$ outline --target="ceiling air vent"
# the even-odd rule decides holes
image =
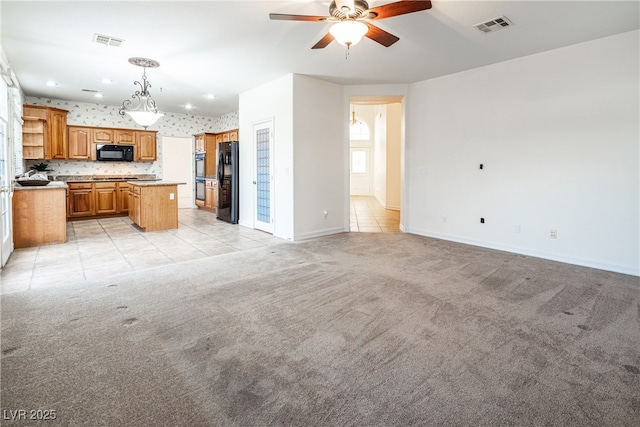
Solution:
[[[511,26],[514,24],[504,16],[498,17],[485,22],[474,25],[475,28],[482,32],[487,33],[496,31],[505,27]]]
[[[104,44],[102,45],[108,46],[119,47],[124,41],[125,40],[115,38],[110,36],[102,35],[96,33],[95,32],[93,41],[99,44]]]

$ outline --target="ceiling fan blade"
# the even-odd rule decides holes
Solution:
[[[373,40],[386,47],[390,46],[399,40],[398,37],[378,27],[371,24],[367,24],[369,31],[364,35]]]
[[[369,9],[367,13],[377,15],[377,16],[370,18],[374,20],[387,18],[429,9],[433,6],[432,5],[430,0],[421,0],[417,1],[399,1],[376,7]]]
[[[269,16],[271,20],[278,20],[301,21],[323,21],[330,17],[324,16],[318,16],[300,15],[286,14],[270,13]]]
[[[331,43],[334,39],[333,35],[329,33],[327,33],[324,37],[313,46],[312,49],[319,49],[324,48]]]

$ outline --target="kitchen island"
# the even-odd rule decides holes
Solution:
[[[128,181],[129,189],[129,216],[134,223],[145,231],[154,231],[178,228],[178,197],[177,186],[187,184],[183,182],[161,181]]]
[[[14,188],[13,203],[13,239],[15,248],[23,248],[48,244],[65,243],[66,239],[67,185],[63,182],[51,182],[45,186],[23,186],[16,184]]]

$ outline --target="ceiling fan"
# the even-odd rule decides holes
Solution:
[[[392,46],[400,38],[368,22],[429,9],[433,6],[430,0],[406,1],[398,1],[372,8],[370,8],[366,0],[333,0],[329,7],[329,16],[315,16],[272,13],[268,16],[273,20],[310,21],[330,22],[334,23],[328,33],[311,48],[320,49],[329,45],[334,39],[348,48],[360,41],[363,36],[373,40],[386,47]]]

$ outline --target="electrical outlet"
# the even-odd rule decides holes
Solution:
[[[550,230],[550,238],[553,239],[557,239],[557,230],[552,230],[554,229]]]
[[[484,224],[485,223],[485,219],[484,218],[480,218],[480,223]]]
[[[521,225],[517,224],[515,225],[514,226],[514,233],[520,233],[521,231]]]
[[[328,210],[325,209],[323,212],[324,219],[326,220],[328,215]]]
[[[174,193],[170,193],[169,196],[169,200],[174,200],[175,196]]]
[[[447,223],[447,216],[443,216],[442,218],[442,222],[445,223]]]

